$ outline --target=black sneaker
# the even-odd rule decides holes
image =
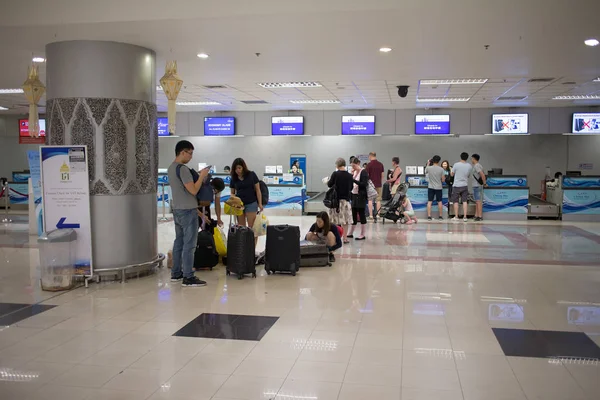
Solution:
[[[336,261],[336,259],[333,253],[330,253],[329,256],[329,262],[332,263]]]
[[[432,221],[432,217],[430,216],[426,219],[430,222]]]
[[[444,219],[441,215],[438,219],[438,221],[443,221]]]
[[[195,276],[194,277],[188,278],[183,278],[182,285],[182,286],[191,287],[197,287],[206,286],[206,282],[199,279]]]
[[[171,276],[171,282],[178,282],[183,280],[183,274],[181,274],[177,276]]]
[[[478,217],[475,217],[474,220],[474,222],[478,222],[482,221],[482,218]]]

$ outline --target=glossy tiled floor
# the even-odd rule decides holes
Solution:
[[[22,223],[0,228],[0,302],[25,305],[38,303],[55,307],[23,319],[14,312],[26,313],[20,306],[0,305],[0,317],[10,325],[0,327],[0,399],[38,399],[267,400],[411,400],[415,399],[518,400],[522,399],[593,400],[600,399],[600,225],[553,222],[462,224],[426,223],[410,226],[369,224],[369,240],[345,246],[333,268],[302,269],[296,278],[286,275],[267,276],[260,267],[258,279],[227,279],[222,268],[197,274],[209,282],[206,288],[184,288],[169,282],[169,271],[125,283],[104,283],[58,295],[38,290],[38,250]],[[171,223],[159,224],[159,247],[166,253],[174,236]],[[312,217],[279,218],[271,221],[301,225],[304,232],[313,221]]]

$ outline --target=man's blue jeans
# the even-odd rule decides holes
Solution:
[[[174,242],[173,251],[173,266],[171,274],[175,278],[180,276],[183,269],[183,274],[184,278],[190,278],[194,276],[193,266],[194,262],[194,255],[197,244],[198,232],[199,226],[197,209],[191,209],[189,210],[173,210],[176,237]]]

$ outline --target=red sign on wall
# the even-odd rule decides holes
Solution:
[[[31,137],[29,133],[28,124],[28,119],[20,119],[19,122],[19,144],[45,144],[45,133],[46,129],[45,124],[45,120],[40,118],[39,123],[40,128],[39,137]]]

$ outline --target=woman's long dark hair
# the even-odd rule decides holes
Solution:
[[[239,180],[239,178],[236,171],[237,166],[241,166],[243,170],[242,175],[245,178],[249,171],[245,162],[242,158],[236,158],[233,162],[231,168],[231,179],[234,180]]]
[[[322,232],[325,236],[329,233],[331,229],[331,225],[328,213],[323,211],[320,211],[316,216],[317,219],[321,219],[323,222],[323,227],[322,229],[317,226],[317,232]]]
[[[448,161],[449,160],[445,160],[440,164],[445,171],[450,171],[451,167]],[[443,168],[443,164],[446,163],[447,167],[448,168]]]

